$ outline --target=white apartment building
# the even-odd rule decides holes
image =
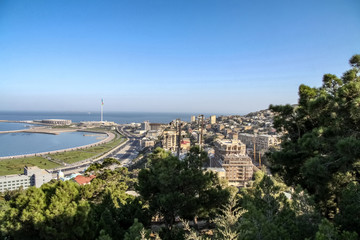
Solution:
[[[13,191],[11,190],[16,190],[22,187],[25,189],[29,188],[31,186],[39,187],[43,184],[49,182],[52,178],[52,174],[47,171],[48,170],[41,169],[35,166],[31,167],[24,166],[24,174],[16,174],[12,175],[0,176],[0,192],[4,192],[8,190]]]

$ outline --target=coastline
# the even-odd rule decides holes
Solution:
[[[107,143],[111,141],[115,138],[115,134],[112,133],[107,131],[92,131],[88,129],[84,129],[84,130],[78,128],[74,129],[50,129],[46,128],[46,129],[39,127],[34,128],[36,129],[24,129],[20,130],[4,131],[0,131],[0,135],[2,133],[11,133],[26,132],[31,133],[50,134],[57,135],[63,132],[85,132],[100,133],[105,134],[108,136],[106,138],[100,141],[93,143],[76,147],[61,149],[50,151],[33,153],[29,154],[25,154],[6,156],[0,157],[0,161],[3,160],[9,159],[22,158],[38,156],[43,156],[48,154],[52,154],[65,152],[84,149],[100,145]]]

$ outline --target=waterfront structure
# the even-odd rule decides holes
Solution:
[[[212,115],[211,117],[210,115],[210,124],[215,124],[216,122],[216,115]]]
[[[52,174],[46,170],[39,168],[35,166],[31,167],[24,166],[24,174],[17,174],[2,176],[0,176],[0,192],[4,192],[8,190],[10,190],[10,191],[19,189],[21,187],[24,189],[30,188],[28,187],[32,186],[39,187],[43,184],[49,182],[52,178]]]
[[[78,124],[79,127],[93,128],[95,127],[110,126],[117,126],[117,123],[113,122],[105,121],[83,121]]]
[[[176,148],[177,140],[177,135],[175,130],[165,130],[163,133],[163,138],[162,145],[165,150],[175,151],[177,147]]]
[[[56,125],[69,125],[73,122],[71,120],[61,119],[43,119],[45,120],[41,120],[41,123]]]
[[[252,178],[253,174],[253,166],[251,158],[246,154],[246,146],[240,140],[232,139],[227,139],[219,140],[219,139],[214,142],[215,148],[215,159],[219,165],[225,169],[226,175],[226,179],[228,180],[229,184],[238,187],[245,187]]]

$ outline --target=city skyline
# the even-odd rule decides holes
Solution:
[[[323,74],[331,73],[339,76],[351,67],[346,62],[351,56],[360,52],[360,22],[360,1],[304,1],[298,2],[278,1],[257,1],[252,3],[237,1],[186,1],[172,2],[160,1],[35,1],[1,1],[0,9],[0,110],[65,111],[100,111],[100,102],[104,98],[104,111],[187,112],[230,114],[245,113],[265,109],[271,104],[296,104],[298,85],[320,86]]]

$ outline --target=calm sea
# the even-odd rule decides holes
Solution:
[[[12,123],[4,122],[0,122],[0,131],[8,131],[17,130],[26,129],[30,127],[31,126],[35,126],[30,124],[24,123]]]
[[[30,120],[53,119],[68,119],[74,122],[89,121],[100,121],[100,112],[26,112],[0,111],[0,120]],[[132,112],[105,112],[103,115],[104,121],[109,121],[119,123],[119,124],[136,122],[139,123],[147,120],[153,123],[168,123],[175,119],[179,118],[184,121],[190,121],[190,117],[193,115],[197,115],[199,114],[187,113],[154,113],[138,112],[140,113]],[[207,114],[206,117],[209,117],[210,114]]]
[[[59,135],[41,134],[33,133],[14,133],[0,134],[0,156],[7,156],[34,153],[56,150],[80,146],[100,141],[96,136],[84,136],[84,134],[75,132],[73,133],[62,133]],[[100,121],[100,113],[92,112],[20,112],[0,111],[0,120],[11,120],[15,121],[26,120],[57,119],[68,119],[74,122],[89,121]],[[135,122],[139,123],[147,120],[153,123],[168,123],[175,119],[179,118],[185,121],[190,121],[191,115],[195,115],[197,114],[185,113],[145,113],[123,112],[111,112],[107,113],[104,113],[104,120],[119,123],[130,123]],[[29,127],[29,124],[19,123],[4,123],[0,122],[0,131],[23,129]]]
[[[8,133],[0,134],[0,157],[44,152],[63,149],[76,147],[85,145],[97,142],[102,140],[107,135],[103,134],[99,134],[80,132],[67,132],[57,135],[48,134],[30,133]]]

